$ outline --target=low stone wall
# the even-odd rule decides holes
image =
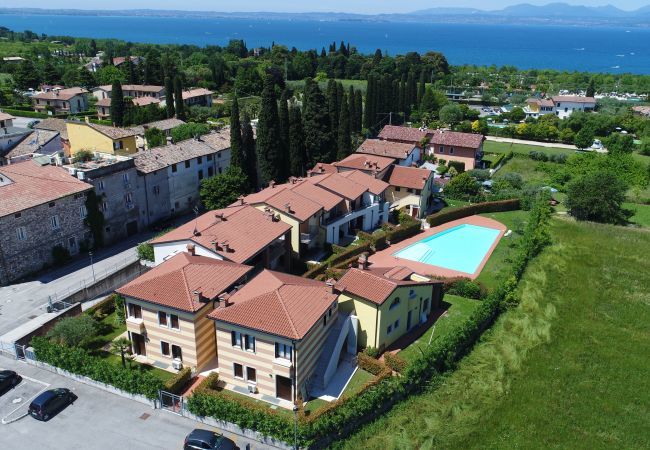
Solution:
[[[16,340],[15,343],[21,345],[28,345],[33,337],[38,336],[43,336],[54,327],[54,325],[62,319],[68,317],[79,316],[82,312],[81,304],[77,303],[59,314],[53,317],[47,322],[42,324],[39,328],[32,331]]]
[[[150,269],[148,266],[141,265],[139,260],[137,260],[114,273],[99,280],[95,283],[77,291],[66,297],[56,299],[71,303],[75,303],[82,302],[89,299],[95,298],[110,292],[136,278]]]

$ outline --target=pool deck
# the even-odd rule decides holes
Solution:
[[[373,255],[369,259],[370,264],[379,267],[394,267],[399,265],[408,267],[417,273],[426,276],[444,277],[445,278],[464,277],[472,279],[477,278],[506,231],[507,227],[496,220],[476,215],[452,221],[426,230],[422,233],[405,240]],[[486,254],[475,272],[471,274],[414,261],[393,256],[393,254],[409,246],[431,236],[462,224],[468,224],[490,228],[499,230],[499,234]]]

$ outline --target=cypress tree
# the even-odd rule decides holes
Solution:
[[[289,91],[286,87],[282,93],[279,104],[278,110],[279,128],[281,141],[278,171],[280,175],[278,181],[284,181],[290,174],[290,137],[289,128],[290,124],[288,106],[290,96]]]
[[[242,147],[242,168],[248,177],[249,185],[254,188],[258,187],[257,161],[254,135],[250,120],[248,113],[244,111],[241,118]]]
[[[136,73],[136,69],[134,64],[129,55],[126,58],[127,70],[128,80],[129,84],[137,84],[138,82],[138,78]]]
[[[230,146],[231,154],[230,165],[239,167],[243,169],[242,143],[242,139],[239,108],[236,95],[231,106],[230,131]]]
[[[305,83],[304,92],[303,127],[305,138],[304,140],[307,157],[306,163],[311,166],[319,162],[331,162],[330,155],[332,146],[331,143],[330,120],[327,106],[327,102],[317,83],[308,78]]]
[[[589,81],[588,86],[586,90],[586,96],[588,97],[592,97],[594,96],[596,92],[594,79],[592,77]]]
[[[417,108],[419,108],[422,99],[425,93],[426,81],[426,77],[425,70],[423,69],[420,74],[419,82],[418,86],[416,102]]]
[[[306,153],[305,152],[305,138],[302,126],[302,117],[300,108],[292,104],[289,110],[289,127],[290,173],[294,176],[303,176],[305,172]]]
[[[399,104],[400,86],[400,82],[396,79],[392,79],[392,103],[391,110],[393,113],[393,124],[400,123],[399,114]]]
[[[374,122],[372,118],[374,116],[374,112],[372,110],[372,106],[374,94],[374,75],[370,74],[368,76],[366,93],[365,106],[363,118],[363,127],[369,130]]]
[[[347,96],[344,95],[341,102],[339,118],[339,124],[337,144],[337,159],[342,160],[350,154],[352,150],[351,134],[349,116],[349,107],[347,99]]]
[[[358,134],[362,132],[363,124],[363,101],[362,92],[358,89],[355,93],[355,130]]]
[[[125,107],[123,93],[121,84],[119,80],[114,81],[112,86],[111,101],[111,120],[115,126],[122,127],[124,124]]]
[[[356,99],[355,90],[351,84],[348,91],[348,117],[350,129],[351,133],[357,133],[356,126]]]
[[[257,153],[260,170],[261,182],[265,184],[272,180],[279,181],[282,173],[280,166],[281,162],[281,138],[280,134],[277,101],[275,95],[275,87],[273,79],[270,75],[266,75],[262,96],[257,131]]]
[[[406,108],[405,106],[406,102],[405,87],[405,83],[402,79],[399,84],[398,103],[398,110],[402,115],[406,120]]]
[[[174,88],[173,82],[170,76],[165,76],[165,89],[166,101],[165,99],[166,104],[167,118],[173,118],[175,115],[174,98],[173,94]]]
[[[406,99],[405,103],[407,115],[410,115],[410,112],[415,104],[416,100],[416,88],[415,77],[413,71],[410,71],[408,75],[406,86]]]
[[[182,96],[183,87],[181,78],[177,75],[174,80],[174,101],[175,105],[176,117],[181,120],[185,120],[184,102]]]
[[[330,130],[333,134],[335,137],[338,129],[338,120],[339,106],[337,100],[337,85],[334,79],[329,79],[327,87],[327,94],[328,112],[330,120]]]

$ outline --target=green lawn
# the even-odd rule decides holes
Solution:
[[[623,227],[578,223],[557,217],[552,224],[553,244],[531,263],[520,284],[521,305],[503,315],[453,373],[449,374],[438,387],[409,399],[337,446],[346,449],[515,449],[635,449],[648,448],[650,413],[650,390],[647,385],[650,368],[650,303],[648,295],[650,291],[650,233]]]
[[[374,378],[374,375],[360,368],[354,373],[354,374],[345,388],[341,396],[353,396],[357,394],[365,384]],[[320,399],[311,399],[305,406],[305,412],[308,414],[313,412],[329,404],[327,401]]]
[[[557,163],[536,161],[526,157],[513,157],[503,165],[501,169],[494,174],[494,179],[498,179],[508,173],[515,172],[522,176],[524,183],[544,184],[548,184],[552,181],[550,177],[542,168],[546,165],[557,165]]]
[[[514,144],[491,141],[484,141],[484,153],[507,153],[511,151],[514,153],[528,154],[532,151],[542,152],[548,155],[557,154],[566,154],[568,155],[576,152],[576,150],[554,147],[547,147],[523,144]]]
[[[634,211],[634,215],[629,219],[630,222],[638,225],[644,227],[650,227],[650,205],[637,204],[633,203],[624,203],[623,206],[625,208]]]
[[[445,315],[440,317],[421,337],[406,348],[399,352],[399,356],[405,360],[410,361],[420,355],[420,348],[425,348],[429,343],[434,341],[447,333],[468,317],[480,303],[480,301],[461,297],[455,295],[445,294],[443,302],[449,305]]]

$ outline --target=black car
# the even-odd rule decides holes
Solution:
[[[4,394],[5,392],[19,384],[21,380],[20,376],[16,372],[9,370],[2,370],[0,373],[0,394]]]
[[[63,388],[58,388],[43,392],[29,405],[29,414],[33,417],[39,420],[47,421],[55,414],[74,402],[78,398],[69,389]]]
[[[197,449],[212,450],[216,449],[223,450],[233,450],[237,448],[233,441],[221,435],[208,430],[198,429],[194,429],[185,439],[184,446],[184,450],[193,450]]]

